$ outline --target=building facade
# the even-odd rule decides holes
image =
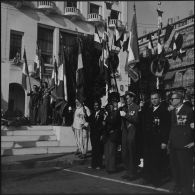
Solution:
[[[28,108],[29,100],[27,93],[30,89],[29,80],[27,80],[27,90],[24,90],[22,83],[22,66],[23,68],[22,58],[23,52],[25,47],[27,57],[28,67],[30,74],[34,72],[34,61],[38,42],[41,49],[41,54],[44,62],[45,70],[43,77],[47,82],[51,77],[51,73],[53,69],[54,58],[59,62],[60,36],[63,36],[64,43],[65,45],[74,46],[78,34],[84,36],[93,35],[95,31],[94,25],[97,25],[100,36],[103,34],[105,23],[108,24],[109,37],[114,35],[114,29],[116,25],[123,30],[127,22],[127,2],[123,1],[104,1],[106,2],[100,1],[85,1],[81,2],[77,1],[69,2],[71,1],[15,1],[5,2],[7,1],[1,3],[1,84],[1,105],[4,112],[8,109],[13,110],[19,110],[26,116],[28,116],[29,110]],[[122,94],[127,88],[127,74],[124,74],[125,57],[126,53],[121,51],[119,53],[119,73],[117,80],[119,90]],[[39,82],[32,77],[30,77],[31,86],[35,84],[39,86]],[[109,24],[108,21],[108,15],[110,17]],[[112,49],[117,52],[117,48]],[[14,59],[18,56],[18,61]]]
[[[174,60],[172,57],[172,49],[168,49],[166,44],[165,43],[165,48],[166,52],[165,55],[168,60],[169,66],[169,67],[168,71],[164,74],[162,78],[163,88],[168,93],[174,90],[182,87],[186,89],[186,92],[192,96],[194,99],[194,15],[189,16],[180,20],[177,18],[178,19],[173,22],[173,18],[169,19],[169,24],[173,25],[176,32],[183,35],[183,39],[182,50],[184,53],[182,60],[178,57]],[[141,37],[139,37],[139,45],[140,53],[143,57],[147,57],[147,51],[148,41],[147,37],[152,33],[153,39],[152,38],[153,44],[155,49],[157,46],[157,31],[153,31],[155,32],[148,33]],[[163,39],[165,34],[166,29],[165,26],[162,30],[161,37],[161,43],[163,43]]]

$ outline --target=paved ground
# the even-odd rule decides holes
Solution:
[[[52,155],[32,155],[9,157],[3,157],[2,159],[1,182],[2,180],[2,194],[72,194],[124,194],[156,194],[160,195],[162,194],[166,194],[171,187],[171,181],[167,182],[158,188],[151,185],[146,186],[142,185],[142,179],[140,178],[132,182],[121,179],[121,177],[124,173],[122,166],[119,166],[119,171],[114,174],[110,174],[106,173],[104,169],[102,170],[98,170],[88,169],[90,157],[84,161],[79,159],[73,154],[54,154]]]
[[[103,170],[89,170],[86,165],[80,165],[70,168],[58,168],[56,167],[52,168],[48,168],[26,169],[20,170],[2,171],[2,194],[65,194],[71,194],[75,193],[82,194],[140,194],[167,194],[165,189],[158,188],[158,189],[148,186],[139,185],[137,180],[133,183],[120,179],[122,172],[110,175]]]

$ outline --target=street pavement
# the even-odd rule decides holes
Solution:
[[[39,157],[29,159],[26,157],[20,158],[20,162],[25,161],[26,164],[18,169],[1,169],[1,194],[68,194],[133,194],[131,195],[138,194],[140,195],[145,194],[172,194],[168,192],[172,185],[170,181],[157,188],[151,185],[142,185],[142,180],[143,179],[139,178],[131,182],[121,179],[121,176],[124,175],[124,171],[121,165],[119,165],[117,173],[112,174],[108,174],[105,169],[99,170],[89,169],[88,167],[90,163],[90,157],[84,161],[79,160],[74,154],[64,155],[57,155],[49,156],[45,157],[46,161],[52,161],[56,163],[45,164],[45,167],[41,166],[32,166],[33,159],[36,161]],[[65,163],[59,163],[61,158],[61,160],[68,159],[72,159],[69,164]],[[27,167],[27,162],[31,162],[31,168]],[[39,161],[44,159],[43,156],[39,158]],[[4,167],[5,165],[5,158],[4,160]],[[59,159],[56,161],[53,159]]]

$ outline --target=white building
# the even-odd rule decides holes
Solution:
[[[121,29],[123,29],[127,23],[127,1],[104,1],[86,1],[82,2],[58,1],[10,1],[6,2],[1,2],[1,106],[4,111],[8,109],[8,107],[12,110],[19,109],[28,117],[28,109],[29,97],[26,95],[29,90],[29,82],[27,91],[25,91],[21,84],[22,82],[22,64],[20,65],[13,63],[13,59],[16,55],[17,51],[22,56],[25,47],[28,62],[29,72],[33,71],[34,58],[35,58],[37,43],[38,42],[41,48],[44,61],[50,77],[53,64],[53,60],[54,56],[58,56],[60,43],[59,36],[61,32],[67,41],[69,39],[69,44],[76,37],[77,33],[93,35],[95,30],[94,25],[97,25],[101,37],[102,35],[102,28],[108,20],[108,16],[110,16],[109,28],[110,36],[113,36],[113,34],[116,22]],[[119,52],[119,69],[118,88],[122,94],[128,87],[128,81],[127,74],[124,74],[124,69],[126,52]],[[31,78],[31,85],[35,84],[39,84],[35,79]]]

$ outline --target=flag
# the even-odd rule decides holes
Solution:
[[[149,34],[147,38],[148,40],[148,49],[149,55],[150,57],[153,53],[154,55],[154,48],[152,40],[152,34]]]
[[[163,50],[163,48],[161,43],[160,36],[161,31],[159,28],[158,32],[158,36],[157,45],[157,52],[159,56],[162,52]]]
[[[133,17],[132,22],[130,33],[128,46],[127,53],[128,53],[127,57],[127,61],[126,66],[131,65],[135,65],[135,63],[139,62],[139,51],[138,40],[137,29],[137,25],[135,9],[135,4],[134,7],[134,13]]]
[[[120,48],[121,48],[121,41],[125,40],[124,39],[124,34],[125,30],[124,30],[120,33],[117,28],[116,26],[115,30],[114,39],[114,45]]]
[[[54,67],[53,68],[51,82],[51,86],[57,86],[58,84],[58,69],[56,59],[55,59],[54,63]]]
[[[22,78],[22,84],[25,90],[27,89],[27,85],[26,81],[27,75],[29,78],[29,73],[28,68],[27,61],[25,47],[24,49],[23,58],[24,62],[23,63]]]
[[[129,39],[129,37],[127,37],[127,33],[124,34],[123,46],[121,47],[123,47],[123,51],[127,51],[128,47]]]
[[[97,27],[95,25],[94,39],[95,46],[98,48],[101,48],[101,37],[99,35]]]
[[[66,101],[68,100],[67,91],[67,85],[66,70],[66,64],[64,54],[64,50],[62,47],[61,51],[61,55],[60,64],[58,68],[58,79],[57,94],[59,97],[63,97]]]
[[[183,41],[183,37],[182,34],[178,33],[175,33],[175,34],[172,39],[170,46],[170,47],[173,51],[173,52],[172,56],[174,60],[178,57],[176,56],[180,57],[181,61],[182,59],[182,54],[186,52],[182,50]]]
[[[172,25],[167,24],[166,31],[164,37],[164,45],[166,42],[166,40],[167,42],[174,28],[174,26]]]
[[[85,100],[84,91],[84,76],[83,63],[82,59],[81,46],[81,40],[79,40],[78,47],[78,64],[76,74],[76,98],[81,102],[83,102]]]
[[[40,52],[38,45],[36,45],[36,52],[34,62],[34,72],[36,76],[36,77],[40,77],[39,73],[40,75],[40,64],[39,55],[40,57],[39,50]]]

